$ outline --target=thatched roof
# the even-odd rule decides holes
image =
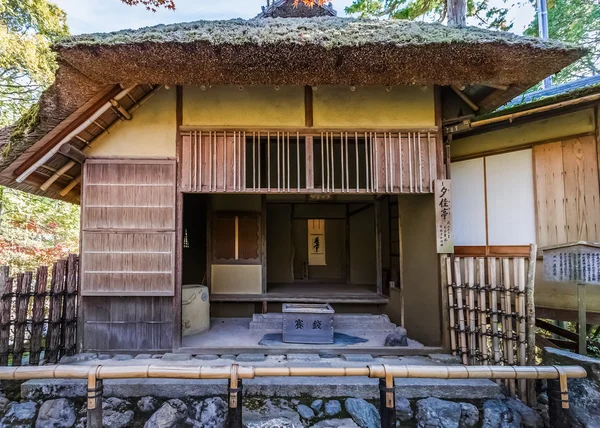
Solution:
[[[581,56],[582,50],[572,45],[475,28],[457,28],[439,24],[399,20],[361,20],[337,18],[201,21],[183,24],[163,25],[135,30],[77,36],[65,40],[55,46],[60,61],[67,62],[85,74],[101,81],[126,83],[145,82],[179,84],[282,84],[303,85],[344,84],[441,84],[496,83],[500,84],[535,83],[550,74],[555,73]]]
[[[37,113],[19,126],[0,130],[0,151],[4,148],[5,155],[0,162],[0,170],[6,178],[9,165],[43,136],[49,133],[94,96],[111,85],[120,84],[126,87],[137,83],[160,84],[310,85],[340,84],[357,85],[452,85],[486,84],[511,86],[506,99],[481,92],[479,99],[493,99],[488,107],[498,107],[521,91],[563,68],[584,54],[583,50],[573,45],[475,28],[448,27],[440,24],[398,20],[361,20],[332,18],[305,18],[204,21],[159,26],[101,34],[81,35],[67,38],[55,45],[59,66],[55,83],[42,97]]]

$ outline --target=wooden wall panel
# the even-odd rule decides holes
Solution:
[[[534,146],[534,157],[537,222],[538,243],[541,247],[581,240],[600,241],[600,200],[596,142],[593,136],[583,137]]]
[[[88,161],[85,168],[84,184],[86,188],[85,195],[85,200],[82,206],[82,226],[84,230],[97,229],[174,229],[175,217],[175,164],[171,161],[147,161],[143,163],[137,161],[110,163]]]
[[[173,294],[174,273],[175,232],[151,233],[112,233],[84,232],[82,236],[82,251],[84,255],[81,267],[81,272],[85,286],[82,291],[82,295],[105,295],[110,294],[121,295],[169,295]]]
[[[150,351],[167,351],[172,349],[173,327],[172,299],[163,297],[123,297],[119,298],[103,297],[86,297],[83,301],[83,310],[85,314],[84,329],[84,349],[92,351],[137,351],[141,350]]]
[[[583,240],[600,242],[600,211],[598,169],[596,148],[594,135],[567,140],[563,142],[563,156],[565,191],[565,200],[567,224],[566,236],[568,242]]]
[[[175,162],[171,160],[135,160],[92,159],[86,162],[84,170],[84,188],[82,202],[82,253],[81,264],[82,282],[81,289],[82,296],[101,295],[158,296],[173,295],[174,290],[175,250]]]
[[[537,239],[540,247],[566,242],[566,228],[564,198],[564,179],[562,173],[562,142],[557,142],[533,147],[534,159],[537,218]]]

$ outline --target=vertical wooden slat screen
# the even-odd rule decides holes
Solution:
[[[600,198],[596,144],[593,136],[586,136],[577,138],[533,146],[537,219],[537,238],[540,247],[582,240],[593,241],[600,241]]]
[[[126,161],[111,163],[91,160],[85,164],[84,195],[82,206],[82,295],[155,295],[172,296],[174,287],[175,221],[175,165],[173,161]]]
[[[166,343],[165,338],[172,341],[172,298],[175,284],[176,206],[176,164],[174,160],[132,159],[90,159],[85,163],[83,173],[82,218],[81,289],[84,321],[84,348],[98,350],[104,349],[139,350],[171,349],[172,343]],[[194,152],[190,161],[198,165],[201,160],[200,152]],[[156,313],[156,304],[162,309]]]
[[[215,130],[182,131],[181,191],[195,193],[235,193],[239,192],[318,193],[432,193],[431,183],[437,178],[437,133],[432,131],[322,131],[306,133],[281,130],[261,131]]]

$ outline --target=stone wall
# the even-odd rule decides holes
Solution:
[[[576,365],[584,367],[588,373],[588,377],[584,379],[572,379],[568,381],[570,407],[568,411],[571,425],[575,428],[585,428],[600,427],[600,359],[584,356],[567,351],[551,348],[544,348],[542,358],[544,365]],[[547,397],[543,393],[540,401],[547,401]]]
[[[248,397],[243,400],[243,425],[248,428],[290,427],[347,428],[380,428],[378,402],[355,398],[312,399],[306,396],[295,399]],[[484,401],[459,402],[430,398],[415,400],[397,397],[396,404],[398,426],[440,427],[449,428],[497,427],[508,428],[543,428],[548,422],[544,412],[538,413],[515,399],[492,399]],[[199,428],[226,428],[227,404],[225,397],[217,396],[200,399],[194,398],[161,400],[151,396],[141,398],[127,399],[108,397],[103,400],[103,427],[108,428],[143,427],[148,428],[192,427]],[[19,402],[11,400],[2,395],[0,399],[0,426],[11,426],[45,428],[62,428],[75,427],[86,428],[86,403],[80,398],[67,398],[30,400]]]

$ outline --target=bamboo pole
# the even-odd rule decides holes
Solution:
[[[300,141],[299,132],[297,132],[296,139],[296,143],[297,171],[297,189],[299,193],[301,185],[300,182]]]
[[[324,136],[322,131],[321,133],[320,147],[321,149],[321,173],[322,191],[324,194],[325,190],[325,174],[324,155],[324,145],[323,147],[324,141]]]
[[[349,179],[349,166],[348,155],[349,157],[348,147],[349,143],[348,142],[348,132],[345,132],[345,146],[346,154],[345,158],[346,166],[345,164],[346,172],[346,192],[349,192],[349,188],[350,184]]]
[[[388,171],[388,148],[387,133],[385,132],[383,133],[384,149],[384,162],[385,184],[385,190],[387,194],[389,192]]]
[[[503,270],[504,302],[503,310],[504,316],[503,323],[505,359],[510,366],[514,363],[514,353],[513,346],[514,346],[512,338],[513,334],[512,311],[511,292],[510,265],[508,257],[502,259]],[[515,397],[515,383],[510,381],[509,382],[509,390],[512,397]]]
[[[358,138],[358,134],[359,133],[355,132],[355,154],[356,174],[356,188],[357,194],[359,191],[359,179],[360,175],[359,170],[359,159]]]
[[[534,296],[537,254],[537,245],[533,243],[530,247],[529,263],[527,273],[526,296],[527,328],[527,365],[535,365],[535,337],[536,333],[535,318],[535,307]],[[528,383],[528,404],[533,407],[537,404],[537,396],[535,382],[528,382]]]
[[[327,192],[330,192],[330,163],[329,158],[330,160],[329,153],[329,148],[330,150],[329,143],[329,134],[327,131],[325,134],[326,163],[327,177]]]
[[[366,191],[369,192],[370,188],[370,182],[369,177],[370,179],[369,170],[369,166],[368,145],[368,139],[366,131],[365,133],[365,171],[366,187]]]
[[[329,141],[331,145],[331,186],[332,192],[335,192],[335,161],[334,163],[335,158],[334,151],[334,137],[333,133],[328,133],[329,135]]]
[[[519,365],[523,366],[527,364],[526,357],[526,316],[525,293],[525,284],[526,280],[525,275],[525,259],[520,257],[517,263],[519,280],[518,285],[519,292],[517,295],[518,308],[519,342],[519,350],[518,361]],[[525,380],[519,381],[519,388],[518,393],[522,401],[526,402],[526,384]]]
[[[500,345],[499,340],[498,317],[498,297],[496,288],[497,280],[497,263],[496,258],[488,258],[488,264],[490,285],[491,303],[491,313],[492,321],[491,319],[492,341],[492,350],[494,358],[494,364],[496,365],[500,364]]]
[[[456,257],[454,262],[455,266],[454,272],[455,272],[456,295],[457,297],[457,308],[458,314],[459,326],[461,357],[464,364],[468,364],[468,352],[466,335],[465,328],[465,319],[463,307],[462,285],[460,258]]]
[[[450,338],[452,355],[457,355],[457,347],[455,315],[455,311],[454,292],[452,270],[452,260],[450,256],[445,256],[446,266],[446,277],[448,290],[449,312],[449,316]]]
[[[488,364],[488,354],[487,323],[486,301],[485,274],[485,258],[478,258],[479,276],[479,327],[480,347],[480,351],[482,355],[482,364]]]
[[[469,327],[469,358],[470,364],[474,365],[476,360],[477,346],[476,323],[475,289],[475,269],[473,256],[465,259],[467,272],[466,273],[468,280],[467,287],[468,285],[468,305]]]
[[[412,151],[411,144],[412,146],[411,139],[411,134],[409,131],[408,136],[408,153],[409,173],[409,190],[412,194],[413,190],[413,178],[412,165],[413,161],[412,156]]]
[[[344,179],[345,177],[345,173],[344,166],[345,168],[344,157],[345,152],[344,149],[344,133],[340,131],[340,164],[341,170],[340,168],[341,174],[341,192],[344,193],[345,189],[345,183]]]
[[[281,177],[280,164],[281,159],[280,158],[280,132],[277,132],[277,183],[277,190],[279,193],[281,189],[280,186],[280,181]]]
[[[267,132],[267,175],[268,173],[267,182],[267,191],[270,192],[271,188],[271,158],[270,153],[271,149],[270,138],[270,132]]]
[[[506,366],[420,365],[398,365],[390,366],[377,364],[361,367],[266,367],[239,366],[237,373],[238,379],[253,379],[259,377],[334,377],[407,378],[447,379],[560,379],[559,370],[569,379],[588,377],[586,370],[579,366]],[[156,378],[201,380],[206,379],[231,379],[231,366],[164,366],[151,364],[135,366],[103,365],[92,366],[97,379],[107,380]],[[89,379],[90,366],[82,365],[45,365],[47,366],[0,367],[0,380],[53,379]]]
[[[402,146],[402,135],[400,131],[398,134],[398,140],[399,162],[399,167],[398,171],[399,179],[399,193],[403,192],[403,167]]]
[[[258,166],[258,190],[260,193],[261,189],[261,161],[261,138],[260,131],[259,131],[257,136],[258,142],[257,153],[258,163],[257,168]]]

